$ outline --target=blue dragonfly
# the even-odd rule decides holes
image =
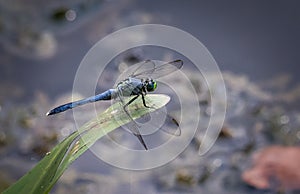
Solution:
[[[183,60],[175,60],[167,63],[159,64],[151,60],[147,60],[134,65],[132,68],[128,68],[126,75],[123,75],[121,81],[117,82],[117,85],[112,89],[107,90],[100,94],[76,101],[67,103],[59,106],[49,111],[46,115],[53,115],[88,103],[92,103],[97,101],[117,99],[121,101],[124,111],[131,121],[131,125],[129,129],[135,135],[146,150],[148,150],[143,138],[139,131],[139,126],[132,118],[127,108],[129,105],[140,97],[142,98],[143,105],[148,108],[154,108],[147,105],[145,100],[145,96],[149,92],[153,92],[157,87],[157,83],[155,79],[165,76],[182,68],[183,64]],[[166,118],[171,121],[177,130],[177,135],[180,135],[180,130],[178,122],[172,117],[166,114]],[[132,97],[126,104],[125,102],[124,97]],[[166,132],[170,133],[169,131]]]

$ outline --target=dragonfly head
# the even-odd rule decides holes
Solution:
[[[151,92],[155,90],[157,86],[157,82],[151,79],[150,79],[146,81],[146,90],[149,92]]]

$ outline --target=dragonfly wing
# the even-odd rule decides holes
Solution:
[[[142,78],[149,77],[150,74],[153,73],[153,72],[155,68],[155,63],[151,60],[146,60],[141,62],[140,62],[133,65],[128,68],[123,72],[121,74],[118,78],[116,82],[117,83],[118,83],[130,77]],[[140,76],[133,76],[135,75],[142,75]],[[141,73],[144,72],[146,73]],[[149,75],[146,75],[147,74]],[[141,77],[142,76],[144,77]]]
[[[163,111],[162,110],[155,107],[155,104],[151,103],[151,108],[157,109],[156,110],[150,114],[156,114],[154,115],[152,115],[156,118],[164,118],[165,120],[163,124],[162,125],[158,125],[158,122],[151,122],[151,124],[153,127],[161,129],[162,131],[171,135],[178,136],[182,135],[181,134],[181,129],[179,125],[179,122],[172,116]],[[146,118],[147,117],[151,117],[149,113],[145,115],[141,118],[147,120],[151,120]],[[147,100],[146,103],[147,105]]]
[[[132,133],[132,134],[136,136],[145,149],[148,150],[148,149],[144,140],[141,134],[140,135],[139,126],[133,119],[130,115],[130,114],[126,109],[125,107],[124,109],[124,103],[121,100],[120,106],[123,106],[123,107],[120,107],[120,110],[122,110],[127,114],[125,114],[127,118],[124,117],[120,118],[116,118],[119,120],[125,119],[126,120],[130,119],[132,121],[126,124],[123,125]]]
[[[148,149],[144,140],[141,134],[140,133],[138,128],[139,128],[138,124],[133,120],[129,114],[128,113],[128,118],[129,116],[132,121],[130,123],[126,124],[127,128],[135,135],[143,146],[144,146],[145,150],[149,150]]]
[[[136,67],[134,71],[130,74],[130,77],[137,77],[134,75],[146,75],[146,76],[151,74],[153,73],[155,69],[155,65],[154,61],[150,60],[145,60],[145,61],[138,63],[134,65]]]
[[[181,60],[176,60],[171,62],[160,64],[162,65],[156,65],[155,63],[154,69],[148,69],[141,71],[137,71],[132,74],[132,77],[150,77],[154,79],[162,77],[167,75],[183,67],[183,61]]]
[[[163,125],[161,126],[156,126],[159,128],[164,132],[170,134],[170,135],[179,136],[181,135],[181,129],[178,122],[175,118],[170,115],[165,113],[159,109],[154,112],[153,113],[153,114],[157,114],[161,117],[165,117],[165,121]],[[155,121],[153,125],[155,126]]]

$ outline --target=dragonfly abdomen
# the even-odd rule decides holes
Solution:
[[[92,101],[91,102],[102,100],[109,100],[113,99],[117,96],[117,92],[116,89],[110,89],[102,93],[95,96],[90,97],[91,99],[92,100],[93,100],[94,97],[94,101]]]
[[[68,103],[57,107],[49,111],[46,115],[51,115],[66,111],[67,110],[74,108],[78,106],[102,100],[110,100],[116,96],[116,92],[115,89],[110,89],[102,93],[95,96],[93,96],[77,101]]]

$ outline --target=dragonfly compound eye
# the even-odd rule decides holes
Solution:
[[[156,89],[157,85],[158,84],[154,81],[150,81],[149,83],[148,81],[147,87],[147,91],[150,92],[154,91]]]

